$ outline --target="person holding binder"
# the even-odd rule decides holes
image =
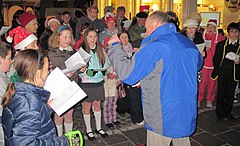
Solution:
[[[71,29],[67,26],[63,25],[55,32],[49,37],[49,41],[48,42],[50,47],[48,51],[48,55],[51,65],[51,67],[50,67],[52,70],[58,67],[62,70],[66,68],[66,66],[64,62],[72,55],[76,52],[73,49],[73,45],[74,47],[75,43]],[[61,116],[58,116],[55,112],[54,118],[54,122],[55,122],[58,134],[60,137],[63,133],[63,124],[64,122],[65,133],[72,131],[73,123],[73,108],[69,110]],[[73,80],[77,81],[77,74],[71,73],[67,74],[67,76],[71,79],[69,80]]]
[[[51,111],[52,111],[48,105],[48,100],[50,96],[50,92],[43,89],[45,82],[49,72],[49,62],[47,56],[39,51],[31,49],[27,49],[19,52],[16,56],[14,62],[14,67],[17,73],[24,82],[9,83],[7,90],[6,90],[4,98],[2,102],[3,108],[2,121],[5,138],[5,146],[15,146],[38,145],[48,145],[69,146],[69,142],[66,136],[57,137],[54,123],[51,118]]]
[[[94,134],[91,127],[90,116],[90,111],[92,106],[95,119],[96,125],[95,133],[100,135],[103,137],[107,137],[108,135],[101,127],[101,101],[103,101],[105,97],[103,84],[104,82],[103,77],[105,76],[106,70],[109,66],[109,65],[106,58],[106,54],[104,50],[100,45],[97,32],[96,30],[92,28],[88,28],[85,32],[83,38],[84,42],[81,48],[91,55],[90,61],[88,63],[85,68],[85,72],[78,74],[81,79],[79,83],[80,87],[87,93],[87,98],[84,99],[82,103],[83,111],[82,109],[83,115],[83,116],[86,128],[86,134],[89,140],[94,140],[95,138]]]

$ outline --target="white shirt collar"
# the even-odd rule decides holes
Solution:
[[[231,39],[229,39],[229,45],[232,44],[233,44],[237,43],[238,39],[236,39],[233,43]]]
[[[59,50],[64,51],[64,50],[69,51],[73,51],[72,47],[70,46],[69,46],[65,48],[64,48],[60,46],[59,49]]]

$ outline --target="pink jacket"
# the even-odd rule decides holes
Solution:
[[[212,69],[214,68],[213,65],[213,57],[215,53],[217,43],[225,39],[225,37],[223,35],[216,33],[211,36],[207,33],[204,33],[204,37],[203,35],[205,42],[208,40],[211,41],[211,48],[205,52],[208,54],[206,54],[206,58],[204,59],[204,63],[203,67],[208,69]]]

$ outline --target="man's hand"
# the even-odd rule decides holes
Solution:
[[[115,35],[111,35],[113,36],[109,39],[108,44],[109,45],[110,45],[116,42],[120,42],[120,40],[117,35],[116,33]]]
[[[107,77],[112,80],[113,79],[115,79],[116,78],[116,74],[114,73],[108,73]]]

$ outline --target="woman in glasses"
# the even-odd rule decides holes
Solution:
[[[90,61],[89,62],[87,66],[85,68],[87,69],[82,73],[78,75],[81,77],[81,82],[79,83],[80,85],[87,94],[88,96],[82,103],[83,111],[83,115],[86,128],[86,134],[89,140],[93,140],[96,138],[95,137],[91,128],[90,117],[90,113],[91,107],[93,107],[94,117],[95,115],[96,128],[95,132],[103,137],[107,137],[108,135],[101,127],[101,101],[104,100],[104,91],[103,84],[104,82],[103,77],[107,71],[103,70],[109,66],[107,62],[104,50],[100,47],[98,40],[98,36],[97,31],[91,28],[90,28],[85,31],[83,38],[83,43],[82,47],[85,51],[91,55]]]

